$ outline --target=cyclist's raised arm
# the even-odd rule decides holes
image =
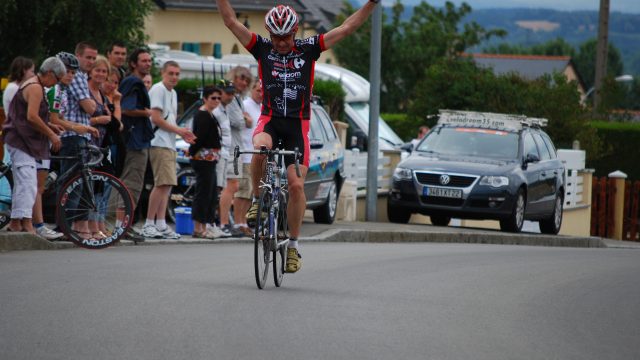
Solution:
[[[324,35],[324,44],[326,49],[330,48],[342,39],[356,31],[367,19],[371,14],[380,0],[370,0],[358,10],[350,16],[339,26],[331,30]]]
[[[220,13],[224,21],[225,26],[231,30],[231,31],[245,48],[251,42],[252,38],[252,34],[237,18],[235,12],[231,6],[228,0],[216,0],[217,5]]]

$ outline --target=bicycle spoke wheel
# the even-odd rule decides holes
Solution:
[[[260,201],[256,220],[254,242],[254,262],[256,283],[259,289],[263,289],[265,285],[268,273],[271,253],[270,244],[270,231],[269,210],[271,203],[270,198],[270,194],[267,190],[263,190],[260,197]]]
[[[58,224],[63,232],[68,238],[79,246],[91,249],[99,249],[113,245],[122,237],[130,226],[133,215],[133,209],[131,197],[125,185],[116,177],[107,173],[96,171],[92,171],[86,183],[81,174],[76,175],[67,182],[61,190],[57,201],[58,213]]]
[[[273,262],[274,282],[276,287],[280,287],[283,280],[286,261],[286,246],[281,246],[273,250]],[[278,241],[282,241],[288,238],[288,229],[287,214],[286,210],[287,206],[286,197],[285,193],[281,191],[278,212],[279,213],[278,220],[278,229],[277,234]]]

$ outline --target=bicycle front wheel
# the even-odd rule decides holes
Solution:
[[[62,232],[72,241],[79,246],[90,249],[99,249],[111,246],[122,238],[130,226],[133,218],[133,206],[131,196],[125,185],[116,177],[108,173],[97,171],[92,171],[85,180],[81,173],[74,176],[63,186],[58,196],[57,207],[57,220]]]
[[[279,196],[280,197],[278,211],[277,240],[279,242],[285,240],[289,237],[287,214],[287,195],[281,190]],[[286,261],[286,246],[282,245],[273,249],[273,261],[274,283],[276,287],[280,287],[283,280]]]
[[[270,230],[271,223],[269,219],[269,211],[271,204],[271,193],[265,189],[261,193],[257,216],[256,217],[254,244],[254,263],[256,283],[259,289],[263,289],[267,279],[269,267],[269,263],[271,262],[271,242],[270,238],[271,228]]]

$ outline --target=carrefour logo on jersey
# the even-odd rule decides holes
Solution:
[[[293,64],[295,69],[299,69],[303,67],[305,63],[305,60],[300,58],[297,58],[293,60]]]

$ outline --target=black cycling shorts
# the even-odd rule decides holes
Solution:
[[[285,150],[293,150],[297,147],[301,154],[300,164],[308,168],[309,164],[309,155],[310,151],[308,134],[309,132],[309,120],[303,120],[292,118],[270,117],[265,115],[261,115],[258,121],[257,127],[254,131],[254,136],[260,133],[264,132],[270,135],[272,139],[273,148],[277,147],[280,140]],[[287,168],[295,162],[293,156],[285,156],[285,164]]]

